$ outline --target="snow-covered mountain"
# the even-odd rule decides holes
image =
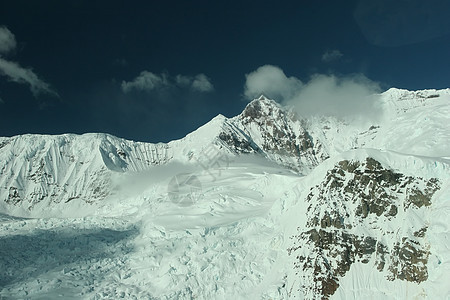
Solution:
[[[377,97],[381,113],[368,121],[341,119],[330,116],[301,116],[301,112],[280,105],[262,96],[250,102],[240,115],[229,119],[220,115],[182,139],[163,144],[133,142],[105,134],[65,135],[56,136],[26,135],[0,139],[0,297],[37,299],[57,297],[86,298],[205,299],[345,299],[349,298],[430,299],[450,297],[450,288],[445,279],[450,273],[450,233],[446,222],[450,213],[450,89],[415,91],[391,89]]]
[[[327,156],[320,151],[321,143],[313,139],[294,116],[280,107],[277,103],[262,96],[249,104],[240,116],[229,119],[220,115],[196,131],[179,140],[164,144],[154,144],[129,141],[105,134],[65,135],[56,136],[40,135],[26,135],[0,139],[0,167],[2,174],[0,181],[0,199],[8,204],[27,206],[28,210],[44,200],[46,208],[50,202],[69,202],[77,199],[87,202],[100,201],[111,194],[111,177],[116,173],[145,171],[155,166],[173,162],[201,164],[205,161],[204,169],[210,168],[207,164],[213,163],[214,156],[256,153],[280,164],[296,170],[310,170]]]

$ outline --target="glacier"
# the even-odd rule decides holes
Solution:
[[[377,97],[383,114],[369,122],[319,115],[302,117],[301,113],[262,96],[250,102],[240,115],[230,118],[220,115],[180,140],[156,144],[129,141],[106,134],[25,135],[0,138],[0,297],[16,299],[116,299],[355,299],[384,297],[388,299],[441,299],[450,297],[450,288],[445,280],[450,274],[450,234],[448,225],[450,188],[450,89],[411,91],[392,88]]]

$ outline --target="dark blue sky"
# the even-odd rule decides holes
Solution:
[[[17,0],[1,2],[0,7],[0,59],[0,137],[26,133],[72,133],[105,132],[129,139],[152,142],[167,141],[184,136],[220,113],[230,117],[239,113],[246,105],[245,92],[246,75],[265,65],[277,66],[288,76],[306,83],[315,74],[332,74],[338,77],[361,74],[378,83],[383,90],[392,87],[416,89],[449,87],[450,69],[450,5],[443,1],[370,0],[350,1],[59,1],[38,1]]]

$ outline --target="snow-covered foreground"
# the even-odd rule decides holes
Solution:
[[[53,299],[57,298],[78,299],[87,297],[94,291],[106,289],[108,280],[112,283],[126,274],[127,258],[133,250],[133,240],[138,235],[139,231],[135,226],[126,221],[114,218],[90,217],[75,219],[68,218],[30,219],[24,219],[2,216],[0,227],[2,234],[0,241],[0,281],[1,291],[0,296],[9,299]],[[123,290],[119,288],[118,293]]]
[[[62,207],[55,207],[54,213],[47,211],[47,218],[20,218],[2,215],[0,219],[0,274],[1,296],[37,299],[63,298],[116,298],[199,299],[260,298],[281,297],[284,274],[273,272],[277,260],[286,256],[280,224],[280,213],[285,188],[292,186],[299,180],[299,176],[280,168],[266,163],[237,161],[231,163],[227,168],[206,170],[198,169],[192,171],[202,185],[193,203],[180,203],[167,193],[174,169],[170,166],[157,171],[168,175],[155,179],[151,173],[128,175],[116,180],[125,183],[115,187],[120,190],[119,195],[96,207],[95,213],[76,218],[56,216]],[[180,190],[180,197],[192,197],[190,190]],[[129,197],[137,189],[141,189],[138,195]],[[148,182],[145,189],[143,181]]]
[[[360,232],[370,237],[379,225],[386,230],[401,230],[396,239],[424,225],[428,226],[426,240],[430,253],[427,267],[429,280],[418,284],[401,280],[388,281],[389,271],[380,272],[370,263],[355,262],[341,279],[333,299],[375,299],[382,297],[389,299],[435,299],[450,296],[450,289],[446,280],[450,272],[450,236],[449,229],[450,205],[449,164],[446,159],[436,160],[374,150],[359,150],[346,153],[322,164],[311,175],[302,177],[278,166],[254,159],[235,159],[227,167],[205,170],[198,167],[187,168],[196,179],[194,189],[179,182],[178,195],[173,196],[173,178],[180,178],[175,167],[170,165],[158,167],[156,172],[146,172],[119,175],[114,179],[116,195],[99,204],[77,204],[79,217],[69,217],[73,207],[64,212],[65,204],[55,205],[53,211],[46,210],[44,218],[0,216],[0,295],[5,298],[36,299],[117,299],[278,299],[297,298],[298,275],[293,275],[295,258],[288,255],[287,251],[298,228],[305,225],[308,214],[303,200],[312,187],[321,181],[335,163],[343,159],[361,160],[370,156],[407,174],[429,177],[435,175],[447,182],[436,195],[431,209],[423,208],[394,221],[383,224],[368,225]],[[387,236],[379,240],[390,240]]]

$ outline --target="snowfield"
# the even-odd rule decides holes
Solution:
[[[140,174],[139,178],[147,177],[149,186],[138,195],[122,199],[123,194],[132,193],[133,187],[121,187],[120,197],[105,200],[101,205],[92,204],[79,207],[88,215],[77,218],[50,216],[43,218],[17,218],[2,214],[1,223],[1,256],[3,297],[26,297],[48,299],[53,297],[108,298],[155,298],[159,299],[194,298],[202,299],[238,297],[246,298],[258,295],[264,298],[280,297],[283,276],[278,277],[271,274],[274,263],[284,255],[283,236],[279,229],[281,207],[276,209],[274,203],[284,193],[283,189],[297,181],[300,177],[294,173],[266,163],[258,163],[253,158],[251,162],[241,161],[231,163],[226,169],[214,170],[216,179],[202,169],[194,172],[202,184],[201,191],[192,205],[180,206],[169,198],[167,188],[171,178],[158,178],[152,182],[153,174]],[[56,214],[62,212],[64,204],[59,204],[59,208],[55,207]],[[168,175],[175,170],[158,170]]]
[[[165,144],[148,144],[129,141],[102,134],[47,136],[29,135],[0,139],[0,298],[11,299],[391,299],[450,299],[450,229],[450,90],[411,91],[391,89],[381,95],[379,100],[384,112],[373,124],[357,124],[331,117],[312,117],[300,120],[274,102],[263,97],[252,102],[242,114],[233,118],[217,117],[183,139]]]

